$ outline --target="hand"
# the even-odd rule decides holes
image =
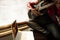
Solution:
[[[28,9],[31,10],[35,10],[35,8],[31,7],[35,4],[30,2],[27,4]]]
[[[39,15],[38,11],[35,11],[38,9],[31,7],[36,4],[38,3],[33,2],[29,2],[27,5],[28,9],[31,10],[34,15],[37,16]]]

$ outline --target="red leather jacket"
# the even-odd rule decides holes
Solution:
[[[58,8],[57,9],[57,15],[60,16],[60,7]]]
[[[54,22],[55,23],[59,24],[58,23],[58,22],[56,18],[57,15],[59,18],[60,14],[60,7],[58,8],[57,9],[54,5],[52,6],[47,8],[48,12],[48,14],[50,17]]]

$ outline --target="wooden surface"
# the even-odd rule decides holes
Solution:
[[[5,29],[1,29],[0,32],[0,37],[2,37],[12,33],[12,28],[7,28]],[[26,26],[18,26],[18,30],[22,30],[21,31],[27,28],[29,28],[29,27],[25,25]]]

